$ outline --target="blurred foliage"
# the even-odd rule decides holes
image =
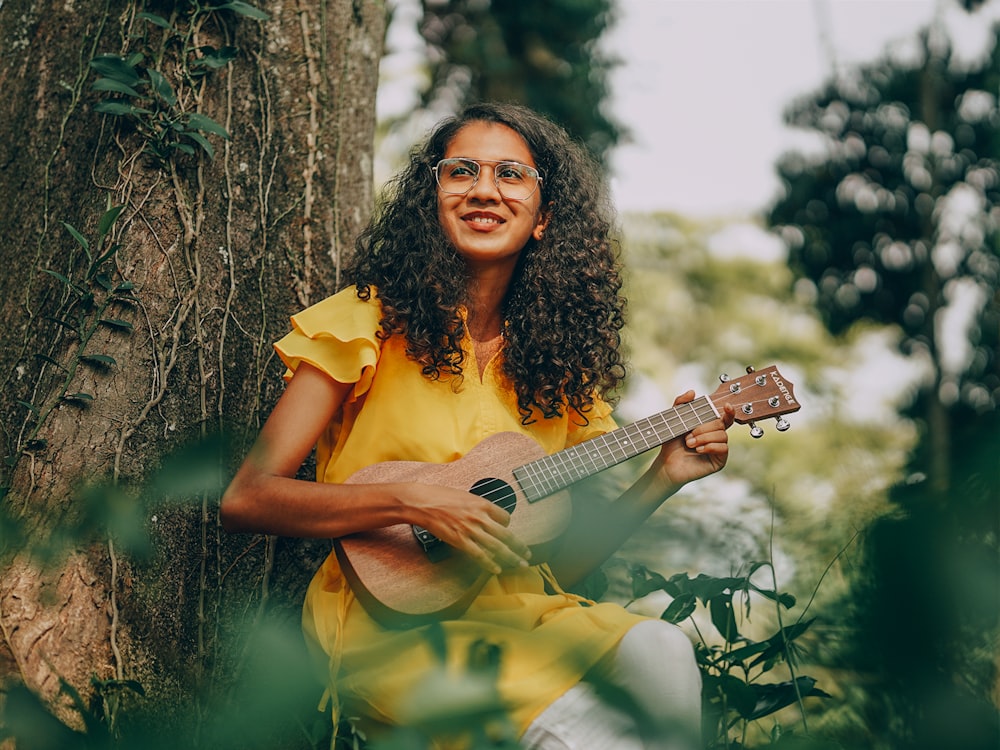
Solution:
[[[644,566],[626,563],[633,602],[661,590],[672,598],[660,618],[675,625],[689,621],[697,635],[696,654],[703,681],[703,739],[705,748],[739,748],[745,745],[752,729],[771,739],[770,746],[788,746],[779,739],[810,741],[804,699],[811,697],[829,698],[828,694],[816,686],[816,679],[797,673],[801,660],[802,646],[798,641],[812,625],[813,619],[805,619],[805,610],[789,625],[784,625],[784,615],[797,605],[795,597],[757,581],[759,572],[770,570],[772,584],[775,579],[773,568],[767,561],[748,564],[745,574],[721,577],[678,573],[668,579]],[[754,601],[773,604],[777,629],[759,638],[752,636],[748,627]],[[796,734],[778,723],[773,724],[771,730],[760,732],[759,725],[765,718],[774,723],[777,713],[790,706],[798,707],[804,734]],[[787,679],[780,679],[783,670]]]
[[[94,697],[88,702],[70,685],[62,681],[60,689],[82,721],[82,731],[73,730],[54,717],[44,702],[20,684],[10,689],[0,710],[0,740],[13,740],[18,750],[149,750],[208,747],[218,750],[248,750],[252,748],[311,750],[330,747],[330,717],[317,711],[317,682],[297,624],[269,621],[256,626],[248,641],[248,656],[229,693],[203,696],[207,702],[203,713],[191,711],[177,716],[172,708],[157,704],[155,684],[148,691],[133,681],[93,680]],[[156,714],[163,708],[176,715],[167,732]],[[122,708],[112,714],[105,705],[110,701],[122,701]]]
[[[828,334],[809,300],[798,297],[780,245],[756,223],[727,220],[694,221],[669,214],[625,217],[624,255],[629,303],[628,342],[634,383],[649,381],[666,400],[687,389],[710,393],[720,374],[738,375],[746,366],[763,367],[773,363],[792,384],[803,410],[788,417],[792,430],[780,435],[765,421],[766,437],[755,441],[743,426],[729,430],[732,449],[725,472],[689,486],[666,513],[655,515],[627,549],[659,569],[695,569],[722,574],[750,560],[766,556],[772,520],[785,555],[798,594],[804,593],[857,531],[887,511],[886,490],[899,480],[916,436],[912,424],[896,415],[892,401],[880,402],[893,390],[904,390],[911,374],[895,360],[870,362],[873,351],[879,355],[893,336],[873,327],[858,327],[839,339]],[[621,406],[635,419],[657,410],[653,404],[631,404],[637,394],[626,394]],[[872,382],[872,370],[897,381],[888,389]],[[668,562],[649,559],[647,554],[670,555]],[[832,595],[838,588],[828,581],[824,595]]]
[[[584,143],[601,162],[625,134],[622,127],[603,111],[608,95],[608,75],[614,63],[599,47],[600,38],[613,22],[613,0],[553,0],[543,3],[527,3],[520,0],[422,0],[423,17],[418,28],[428,47],[429,85],[422,95],[423,106],[458,112],[466,104],[482,101],[519,102],[551,118]]]
[[[304,643],[299,618],[273,606],[243,620],[240,631],[220,638],[213,668],[227,671],[212,674],[210,679],[193,681],[185,705],[174,705],[175,696],[158,684],[142,684],[132,679],[101,679],[95,674],[107,668],[96,663],[87,696],[64,680],[60,680],[60,702],[80,718],[75,730],[54,715],[52,707],[9,674],[5,676],[0,711],[0,741],[12,739],[17,750],[152,750],[177,747],[250,748],[301,750],[330,747],[331,717],[316,710],[323,685]],[[0,566],[21,555],[42,569],[56,570],[66,557],[92,545],[113,544],[118,554],[138,564],[153,566],[165,552],[156,521],[168,513],[200,508],[203,495],[219,497],[225,483],[223,466],[232,465],[230,441],[217,434],[189,444],[161,459],[158,469],[141,485],[128,486],[114,481],[93,482],[79,487],[71,505],[78,511],[46,537],[29,531],[21,516],[0,503]],[[161,637],[178,637],[167,622],[153,623]]]
[[[786,193],[772,208],[768,219],[790,245],[789,263],[798,280],[811,282],[818,309],[831,332],[840,334],[859,319],[897,325],[903,332],[902,350],[914,356],[926,356],[943,378],[954,377],[954,396],[979,411],[995,409],[1000,398],[1000,250],[1000,112],[996,103],[1000,83],[1000,44],[984,62],[967,70],[954,61],[947,43],[932,30],[923,33],[921,59],[906,63],[888,59],[831,82],[824,90],[795,104],[786,115],[790,124],[822,134],[827,147],[818,154],[789,153],[777,165]],[[939,327],[947,307],[967,302],[971,308],[967,340],[972,349],[959,365],[943,360],[947,344]]]
[[[785,155],[778,167],[786,189],[768,218],[790,246],[789,265],[800,289],[809,291],[828,330],[839,335],[864,322],[888,323],[900,332],[900,353],[922,365],[927,376],[902,412],[914,419],[921,433],[908,461],[908,476],[887,493],[896,512],[879,520],[866,533],[863,561],[852,578],[853,589],[842,605],[844,627],[853,635],[825,653],[828,662],[860,674],[847,711],[831,721],[831,730],[872,748],[996,748],[1000,732],[997,704],[997,641],[1000,630],[1000,282],[1000,27],[994,28],[992,52],[978,62],[960,64],[941,30],[933,27],[920,33],[918,60],[884,59],[830,82],[825,89],[796,103],[788,112],[789,123],[819,133],[826,147],[818,153]]]

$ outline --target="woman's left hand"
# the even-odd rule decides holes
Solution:
[[[658,473],[663,481],[678,485],[682,485],[718,471],[724,467],[727,461],[729,451],[727,430],[734,422],[734,412],[732,406],[727,404],[720,418],[698,426],[690,432],[663,445],[657,459]],[[674,406],[691,402],[695,397],[694,391],[688,391],[675,399]]]

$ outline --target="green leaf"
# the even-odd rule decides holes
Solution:
[[[216,7],[216,9],[228,9],[240,15],[245,16],[257,20],[267,20],[271,17],[265,12],[240,0],[232,0],[234,1]]]
[[[116,286],[114,291],[117,293],[122,292],[128,292],[134,289],[134,283],[130,281],[123,281]]]
[[[119,319],[109,319],[103,318],[99,320],[100,323],[113,328],[130,332],[134,330],[134,326],[130,322]]]
[[[119,205],[111,208],[104,213],[99,221],[98,230],[99,236],[102,238],[107,235],[124,208],[124,205]]]
[[[76,289],[74,284],[64,275],[50,269],[41,269],[46,273],[56,278],[60,281],[65,285],[71,288],[75,292],[79,295],[79,290]]]
[[[95,112],[117,116],[147,114],[151,114],[150,110],[134,106],[134,105],[116,101],[105,101],[97,104],[94,108]]]
[[[196,59],[191,63],[192,67],[204,67],[214,69],[222,68],[229,64],[238,55],[238,48],[230,46],[226,46],[217,50],[210,46],[204,46],[197,49],[203,56]]]
[[[119,93],[138,98],[142,95],[136,90],[130,86],[120,81],[106,77],[97,79],[92,85],[92,90]]]
[[[84,237],[72,226],[66,222],[61,222],[81,247],[85,250],[89,250],[89,241]],[[89,251],[88,256],[89,258]]]
[[[796,703],[800,694],[804,697],[830,697],[827,693],[815,687],[816,681],[813,677],[799,676],[794,683],[790,681],[781,683],[769,684],[754,684],[750,686],[756,697],[753,709],[748,713],[740,712],[744,719],[752,721],[774,713],[789,705]]]
[[[757,696],[751,685],[748,684],[736,677],[728,674],[724,674],[719,676],[709,675],[704,676],[704,693],[709,700],[717,701],[724,695],[729,707],[733,709],[744,718],[753,713],[757,703]]]
[[[740,663],[746,658],[753,656],[767,650],[770,644],[766,641],[749,644],[733,650],[720,656],[721,659],[730,663]]]
[[[631,577],[632,593],[632,599],[639,599],[655,591],[664,589],[667,583],[663,576],[653,571],[642,565],[637,564],[629,566],[629,572]]]
[[[188,155],[195,155],[195,149],[191,145],[184,143],[173,143],[175,144],[170,144],[172,148],[174,148]]]
[[[662,589],[675,598],[683,594],[692,593],[691,590],[689,578],[686,573],[677,573],[670,577]]]
[[[187,121],[188,129],[192,128],[205,131],[212,134],[218,135],[228,140],[230,136],[227,130],[210,118],[199,113],[191,113],[188,117]]]
[[[90,65],[94,70],[106,77],[133,87],[139,84],[140,78],[135,69],[135,64],[131,64],[117,55],[102,55],[91,60]]]
[[[94,400],[94,395],[84,392],[76,392],[74,393],[67,393],[63,395],[62,400],[82,404],[88,404]]]
[[[159,71],[149,68],[148,73],[153,89],[160,98],[170,106],[174,106],[177,102],[177,98],[171,85]]]
[[[675,624],[679,623],[691,615],[695,611],[697,604],[696,597],[691,593],[685,593],[673,599],[665,611],[660,615],[660,619]]]
[[[106,274],[99,274],[100,270],[104,263],[116,254],[121,247],[119,243],[115,243],[102,255],[93,262],[88,272],[88,280],[102,275],[106,279],[108,278]],[[98,280],[102,286],[110,291],[110,279],[106,283]]]
[[[732,643],[741,639],[734,613],[731,594],[721,594],[710,599],[708,603],[712,622],[719,633],[727,642]]]
[[[786,656],[786,646],[791,647],[795,640],[807,630],[816,619],[812,619],[795,623],[780,630],[765,641],[768,647],[750,666],[752,667],[766,661]]]
[[[39,409],[34,405],[28,402],[21,400],[17,400],[17,403],[25,407],[37,416],[40,412]]]
[[[214,149],[208,140],[196,132],[191,131],[184,134],[198,143],[206,152],[210,158],[214,158]]]
[[[93,296],[84,289],[80,287],[65,276],[57,272],[50,269],[41,269],[46,273],[56,278],[66,286],[78,299],[82,300],[86,304],[92,302]]]
[[[700,574],[690,581],[691,588],[701,601],[707,604],[711,600],[724,595],[731,595],[736,591],[744,589],[748,583],[745,578],[730,577],[718,578],[704,574]]]
[[[55,323],[66,328],[74,333],[78,334],[78,330],[77,326],[70,323],[68,321],[50,316],[45,316],[45,319]]]
[[[164,29],[170,29],[172,28],[169,22],[161,16],[147,12],[141,12],[135,15],[137,18],[145,20]]]
[[[87,354],[80,357],[80,361],[93,365],[101,367],[108,367],[116,365],[117,363],[115,359],[109,355],[97,354]]]
[[[61,364],[50,356],[40,353],[36,353],[34,357],[42,361],[52,365],[56,367],[61,370],[66,371],[66,368]]]
[[[763,597],[777,603],[785,609],[790,609],[796,605],[796,598],[791,594],[776,591],[768,589],[761,589],[755,586],[754,590]]]

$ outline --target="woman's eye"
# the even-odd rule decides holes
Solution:
[[[526,178],[526,171],[524,167],[517,165],[501,165],[497,171],[498,179],[520,181]]]
[[[475,166],[467,163],[456,163],[449,168],[448,174],[452,177],[473,177],[477,174],[477,170]]]

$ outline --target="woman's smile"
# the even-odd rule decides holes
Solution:
[[[462,219],[479,231],[488,231],[496,227],[505,223],[503,219],[495,214],[488,212],[480,212],[476,211],[465,215]]]

